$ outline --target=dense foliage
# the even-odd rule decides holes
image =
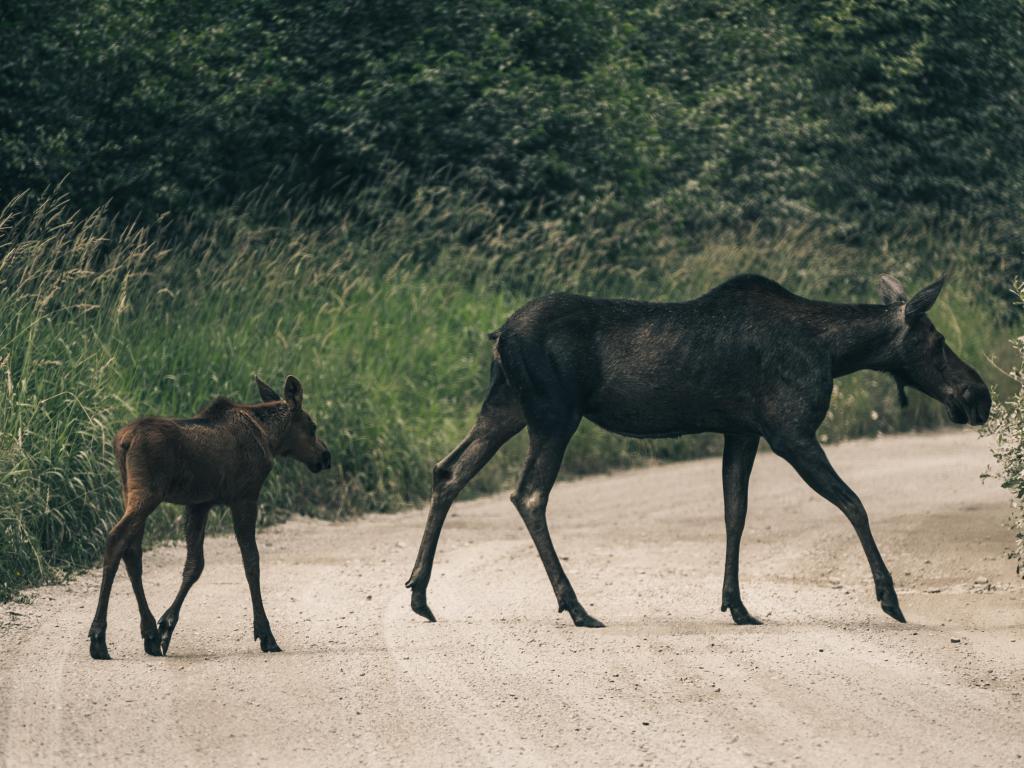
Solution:
[[[515,216],[544,210],[565,216],[598,212],[611,221],[633,217],[653,200],[685,228],[752,220],[769,223],[826,222],[841,231],[961,217],[1004,225],[1024,201],[1024,8],[1017,0],[790,0],[769,4],[747,0],[478,0],[41,0],[3,4],[0,44],[0,198],[61,182],[76,207],[90,210],[100,204],[148,216],[215,209],[264,184],[301,187],[318,199],[374,185],[399,172],[407,195],[426,185],[466,189]]]

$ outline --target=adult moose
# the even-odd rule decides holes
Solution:
[[[331,467],[331,456],[323,442],[316,437],[316,426],[302,407],[303,385],[293,376],[286,377],[283,400],[270,386],[255,378],[263,402],[251,405],[237,404],[222,397],[215,400],[193,419],[142,418],[118,431],[114,445],[122,483],[124,514],[108,534],[103,563],[103,574],[97,610],[89,632],[90,654],[94,659],[110,659],[105,638],[110,591],[120,560],[124,560],[138,605],[145,651],[152,656],[166,655],[184,598],[204,568],[203,545],[208,512],[216,503],[229,505],[251,595],[254,617],[254,635],[263,652],[279,652],[261,601],[259,555],[255,539],[258,497],[276,456],[292,457],[304,463],[313,473]],[[147,516],[162,502],[186,505],[186,555],[182,583],[176,598],[157,624],[148,606],[142,584],[142,540]]]
[[[582,417],[621,435],[650,438],[705,432],[724,433],[723,478],[727,539],[722,606],[737,624],[758,624],[741,601],[738,577],[739,546],[746,515],[749,477],[761,437],[817,492],[838,507],[853,525],[866,554],[883,612],[904,622],[890,573],[873,539],[863,504],[832,468],[815,435],[829,407],[834,378],[867,368],[893,374],[901,390],[905,383],[943,403],[952,422],[984,424],[991,405],[989,390],[978,374],[955,355],[926,315],[941,293],[941,279],[909,299],[897,279],[881,277],[882,305],[828,303],[799,297],[767,278],[742,274],[695,300],[677,303],[651,303],[556,294],[525,304],[495,334],[490,387],[475,425],[462,443],[434,467],[431,507],[409,586],[413,612],[435,620],[425,597],[440,532],[447,513],[458,493],[506,441],[527,426],[530,447],[520,483],[511,498],[533,539],[554,590],[559,611],[568,611],[576,626],[603,627],[582,608],[556,554],[546,524],[547,501],[567,445]]]

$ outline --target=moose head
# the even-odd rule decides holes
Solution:
[[[901,283],[890,275],[883,275],[879,283],[884,302],[895,310],[894,315],[898,328],[889,353],[888,369],[896,379],[901,405],[907,405],[903,389],[905,385],[915,388],[943,404],[951,421],[958,424],[980,425],[987,421],[991,405],[991,397],[988,387],[977,372],[961,360],[950,348],[942,335],[926,315],[940,295],[945,278],[941,278],[909,298]]]
[[[256,376],[256,382],[262,402],[274,402],[283,401],[287,406],[289,420],[279,442],[278,455],[297,459],[303,463],[314,473],[331,467],[331,456],[326,446],[316,435],[316,426],[309,415],[302,409],[303,393],[302,385],[296,377],[289,375],[284,384],[284,398],[280,397],[271,387]]]

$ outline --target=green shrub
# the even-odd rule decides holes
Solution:
[[[992,453],[1000,466],[996,477],[1002,480],[1002,486],[1010,491],[1013,497],[1010,524],[1015,536],[1015,555],[1018,561],[1017,572],[1024,577],[1024,336],[1019,336],[1011,342],[1018,360],[1008,373],[1011,383],[1010,392],[1004,399],[995,401],[990,420],[986,427],[986,433],[996,438]],[[1024,303],[1024,281],[1018,278],[1014,281],[1012,291],[1019,305]]]

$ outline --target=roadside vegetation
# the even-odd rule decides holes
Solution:
[[[688,299],[737,272],[759,271],[808,296],[875,301],[877,275],[890,270],[914,287],[946,270],[954,275],[933,316],[953,347],[991,379],[998,375],[986,361],[1005,335],[993,296],[970,274],[983,243],[964,238],[945,242],[938,257],[936,241],[921,235],[872,253],[821,242],[813,233],[717,235],[697,245],[650,227],[617,235],[632,238],[631,260],[612,265],[597,258],[610,248],[607,232],[567,227],[551,220],[511,231],[487,207],[469,200],[420,198],[396,208],[387,196],[366,196],[333,212],[298,209],[281,225],[258,224],[259,202],[224,215],[218,225],[162,240],[160,233],[122,224],[104,214],[76,215],[60,197],[36,202],[18,198],[0,216],[0,384],[6,401],[0,419],[0,595],[93,562],[121,505],[111,443],[116,427],[142,414],[190,415],[215,394],[253,402],[253,373],[278,384],[291,372],[303,379],[309,408],[337,461],[337,469],[317,476],[282,461],[264,493],[263,522],[277,521],[295,511],[333,518],[369,510],[389,510],[426,498],[432,464],[455,445],[471,424],[487,385],[490,349],[486,334],[529,297],[558,290],[667,300]],[[944,414],[922,397],[911,395],[911,408],[899,410],[893,382],[881,374],[863,373],[837,381],[833,408],[821,430],[826,440],[940,425]],[[596,472],[646,461],[702,456],[717,447],[718,438],[700,436],[671,441],[630,441],[584,425],[568,451],[566,473]],[[515,440],[474,483],[472,491],[494,490],[510,482],[523,457],[522,437]],[[165,508],[150,520],[149,541],[178,534],[177,508]],[[352,207],[363,211],[356,220],[345,215]],[[312,227],[311,218],[336,222]]]

